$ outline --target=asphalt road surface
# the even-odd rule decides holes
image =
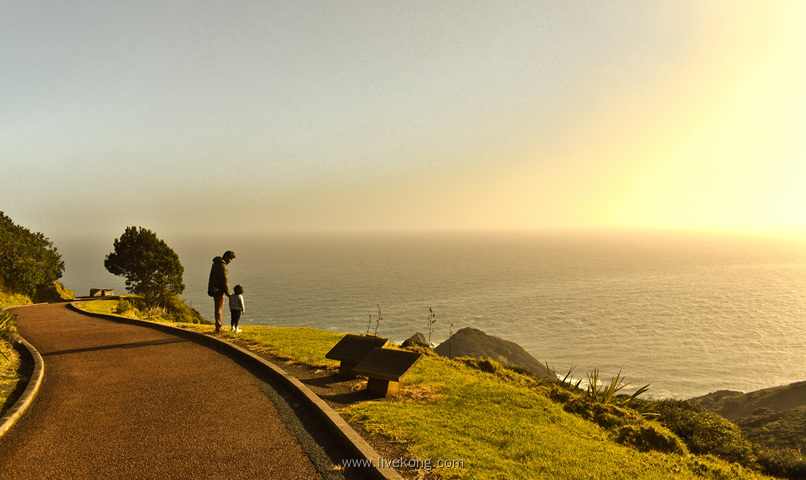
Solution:
[[[19,315],[19,333],[41,353],[45,364],[44,381],[36,400],[20,421],[0,441],[0,479],[88,479],[101,478],[222,479],[314,479],[339,477],[338,469],[312,454],[313,448],[282,418],[283,407],[275,404],[270,386],[228,357],[199,344],[146,327],[129,325],[82,315],[68,309],[64,303],[17,308],[12,311]]]

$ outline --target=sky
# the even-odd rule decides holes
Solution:
[[[163,235],[224,233],[233,235],[262,233],[489,230],[493,231],[628,227],[805,237],[806,226],[806,1],[676,0],[565,1],[230,1],[4,1],[0,22],[0,209],[17,223],[50,237],[119,236],[128,225],[142,226]]]

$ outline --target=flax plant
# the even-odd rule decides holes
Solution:
[[[597,368],[591,373],[587,374],[589,384],[587,392],[588,397],[593,401],[606,404],[612,402],[616,394],[630,384],[625,382],[625,377],[621,376],[621,371],[614,377],[611,378],[609,385],[606,385],[604,382],[600,383],[599,372]],[[634,399],[648,390],[651,385],[647,384],[639,389],[631,395],[625,399],[622,403],[626,403]]]

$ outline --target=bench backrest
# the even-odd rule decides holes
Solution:
[[[352,369],[352,373],[378,379],[396,382],[417,363],[422,356],[422,354],[414,352],[379,348],[375,348]]]
[[[347,334],[324,356],[329,359],[357,363],[364,359],[374,348],[382,348],[390,341],[381,337]]]

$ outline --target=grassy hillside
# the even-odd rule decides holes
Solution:
[[[347,408],[342,412],[358,420],[367,428],[409,442],[411,453],[436,463],[439,459],[461,460],[462,469],[454,466],[439,473],[446,477],[467,478],[628,478],[657,479],[684,478],[761,478],[749,470],[711,457],[690,455],[682,442],[660,425],[634,416],[626,423],[614,429],[608,429],[579,415],[568,412],[563,403],[551,399],[561,391],[506,370],[489,373],[441,357],[424,357],[405,379],[414,402],[406,398],[365,402]],[[657,436],[673,440],[657,442],[667,452],[655,451],[645,443],[635,448],[623,443],[630,443],[625,431],[654,432],[646,438]]]
[[[32,301],[30,297],[26,295],[11,292],[7,290],[0,284],[0,308],[9,306],[28,305],[32,303]]]
[[[692,400],[717,413],[731,420],[736,420],[753,415],[758,409],[771,409],[777,411],[784,411],[798,407],[806,406],[806,381],[773,387],[746,393],[734,391],[718,391]]]
[[[175,297],[168,302],[165,308],[147,310],[139,296],[133,295],[123,295],[119,296],[112,296],[104,300],[97,300],[81,303],[81,308],[89,312],[106,314],[119,315],[132,318],[139,318],[159,322],[168,322],[198,324],[210,324],[210,322],[204,319],[199,312],[186,304],[180,298]]]
[[[797,407],[782,411],[765,408],[757,409],[754,414],[737,420],[737,424],[748,438],[759,443],[780,448],[786,447],[806,452],[806,404]]]
[[[4,311],[0,310],[0,418],[11,407],[18,397],[20,393],[18,387],[23,380],[22,375],[22,365],[20,357],[17,351],[12,347],[12,339],[16,329],[16,316]]]
[[[691,400],[694,402],[729,419],[738,425],[745,437],[759,445],[758,452],[758,461],[771,473],[790,478],[806,478],[806,463],[803,459],[803,453],[806,449],[806,381],[788,384],[747,393],[732,391],[719,391]]]
[[[370,430],[405,444],[412,459],[419,459],[426,468],[422,470],[423,478],[503,479],[518,478],[616,478],[666,479],[769,478],[750,468],[719,458],[703,449],[708,442],[679,436],[652,418],[657,418],[643,403],[635,402],[647,415],[614,397],[594,396],[555,380],[543,380],[504,368],[494,361],[466,359],[451,360],[428,354],[403,378],[404,387],[397,397],[354,403],[339,412]],[[238,337],[258,348],[302,364],[335,367],[336,363],[324,357],[327,352],[343,335],[311,328],[244,326]],[[681,417],[679,425],[701,424],[715,432],[708,439],[719,445],[735,443],[734,448],[715,452],[721,455],[753,455],[749,445],[738,435],[736,427],[716,415],[704,422],[680,409],[673,406]],[[93,302],[85,305],[99,311],[104,304],[111,311],[119,303],[115,300]],[[207,332],[214,327],[205,325],[187,325]],[[605,383],[600,393],[608,390]]]
[[[643,479],[706,478],[766,478],[746,468],[710,456],[690,455],[681,440],[677,439],[678,453],[643,450],[619,443],[617,430],[609,430],[568,411],[559,403],[551,399],[551,387],[505,369],[495,373],[487,373],[464,363],[427,355],[405,376],[403,393],[395,398],[362,402],[343,409],[341,413],[361,423],[366,429],[405,442],[412,456],[430,462],[432,468],[443,462],[447,468],[436,468],[429,473],[447,478],[487,479],[536,478],[639,478]],[[279,328],[247,326],[240,338],[266,347],[274,353],[302,363],[321,365],[334,364],[323,357],[342,335],[312,329]],[[636,422],[672,437],[663,427],[636,417]]]

